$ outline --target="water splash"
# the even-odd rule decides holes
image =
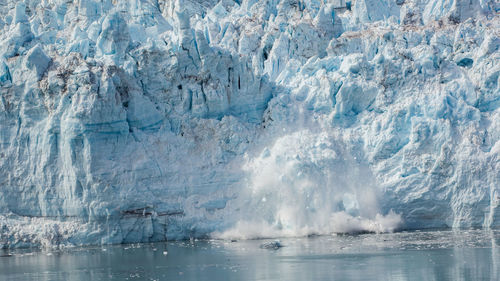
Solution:
[[[343,144],[340,137],[328,132],[314,132],[304,129],[281,137],[271,146],[266,148],[257,156],[247,158],[243,168],[248,175],[246,189],[240,193],[237,199],[230,203],[230,209],[236,213],[236,219],[231,228],[225,231],[214,233],[213,236],[220,238],[250,238],[304,236],[314,234],[321,235],[335,233],[360,232],[392,232],[401,224],[401,217],[391,211],[386,214],[380,212],[376,182],[367,165],[362,164]]]

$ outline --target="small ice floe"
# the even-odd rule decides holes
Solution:
[[[163,255],[167,255],[169,253],[167,251],[163,251]]]
[[[266,242],[260,245],[260,248],[265,249],[272,249],[276,250],[282,247],[284,247],[283,246],[279,240],[275,240],[275,241]]]

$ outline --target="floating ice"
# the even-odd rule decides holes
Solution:
[[[276,240],[274,241],[266,242],[260,245],[260,248],[267,249],[271,249],[276,250],[282,247],[284,247],[283,246],[280,241],[281,240]]]

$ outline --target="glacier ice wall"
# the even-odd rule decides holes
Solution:
[[[500,227],[500,99],[499,2],[492,0],[252,0],[232,1],[78,0],[0,0],[0,247],[67,245],[156,241],[190,237],[240,237],[287,236],[356,231],[379,231],[443,227]]]

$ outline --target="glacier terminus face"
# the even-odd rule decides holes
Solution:
[[[194,237],[239,238],[294,236],[351,232],[389,232],[404,229],[448,228],[500,228],[500,4],[494,0],[174,0],[78,0],[0,0],[0,248],[164,241]]]

